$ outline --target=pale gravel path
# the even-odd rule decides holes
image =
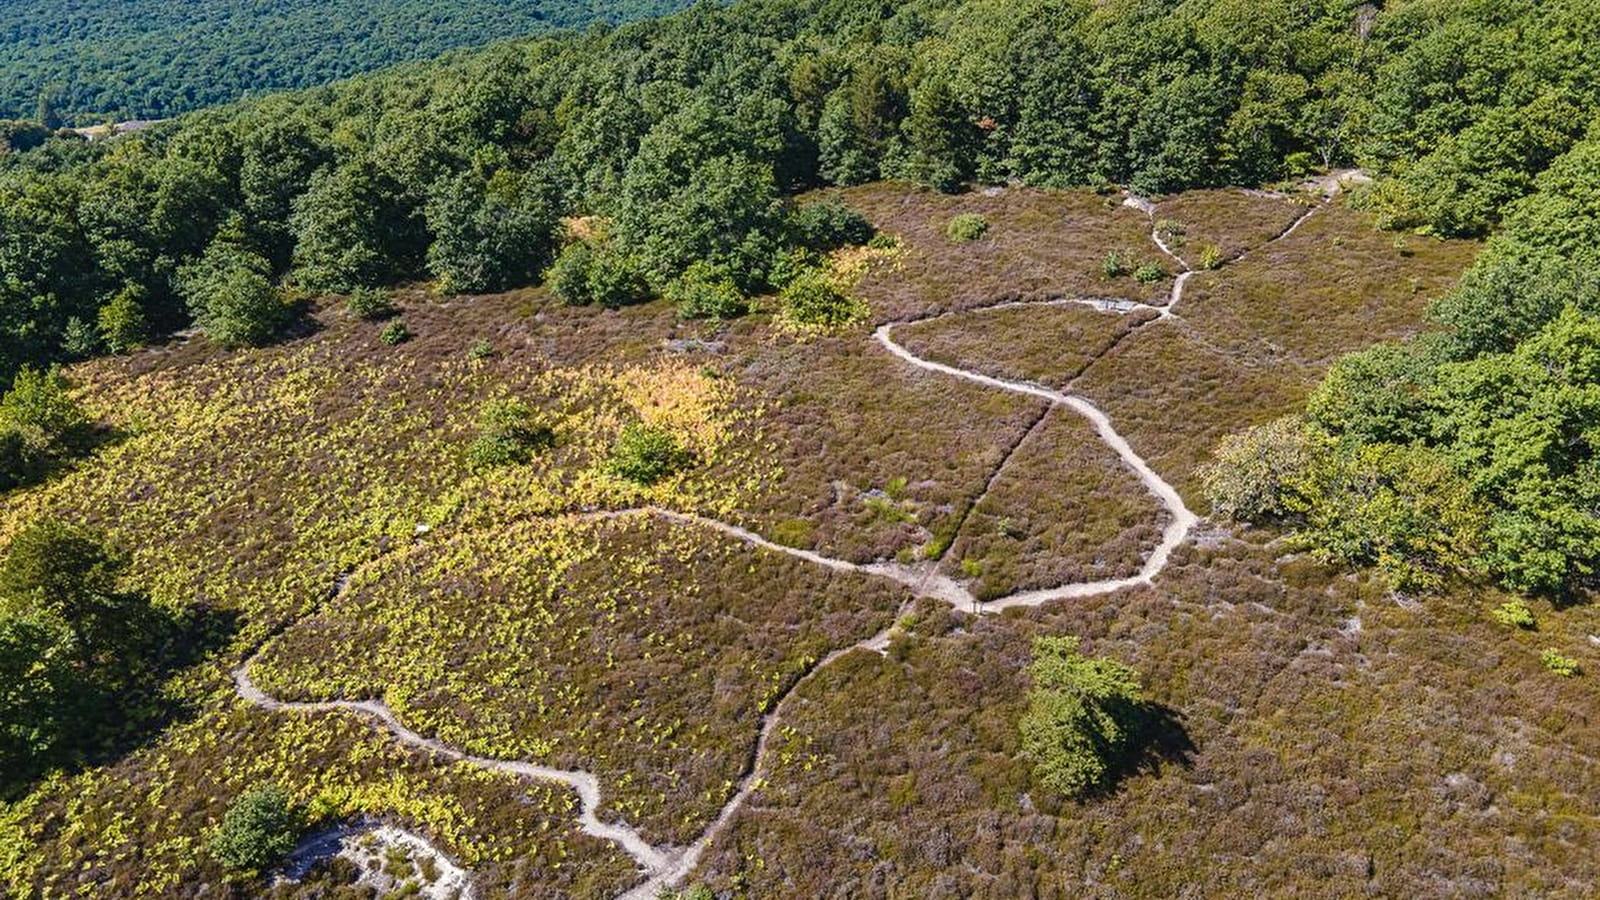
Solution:
[[[1175,489],[1153,470],[1115,429],[1108,416],[1085,398],[1024,381],[1003,379],[923,359],[893,340],[892,329],[909,321],[880,325],[873,337],[884,349],[913,367],[1067,407],[1088,420],[1101,438],[1165,508],[1170,518],[1161,539],[1135,576],[1024,591],[981,602],[962,584],[938,572],[936,562],[911,565],[885,561],[861,564],[774,542],[746,528],[693,514],[652,507],[578,514],[580,518],[607,519],[649,515],[682,525],[703,527],[766,550],[782,553],[828,569],[885,578],[904,585],[915,593],[979,615],[1108,593],[1152,583],[1199,520]],[[828,655],[805,672],[762,717],[753,762],[718,815],[694,842],[685,847],[657,847],[628,824],[602,822],[596,813],[603,799],[598,778],[586,771],[557,769],[525,762],[472,755],[408,728],[381,700],[281,701],[262,691],[249,676],[250,659],[232,672],[237,694],[247,702],[267,710],[351,712],[378,722],[401,743],[454,760],[530,779],[571,787],[580,799],[579,827],[584,833],[616,844],[638,863],[647,880],[623,894],[618,900],[655,900],[661,890],[678,886],[696,867],[705,851],[729,824],[751,794],[760,787],[771,740],[783,709],[806,681],[842,657],[859,650],[884,652],[895,625]],[[1182,267],[1165,306],[1094,298],[1074,298],[1031,303],[1014,301],[962,312],[969,313],[1027,305],[1077,304],[1121,314],[1144,308],[1158,312],[1161,319],[1177,318],[1171,310],[1181,299],[1185,283],[1195,272],[1163,242],[1153,225],[1150,239]],[[1319,208],[1312,207],[1267,244],[1285,238]],[[1130,195],[1124,203],[1154,217],[1154,204]],[[349,579],[341,578],[335,595],[344,591]]]

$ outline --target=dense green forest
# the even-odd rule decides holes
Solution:
[[[1365,462],[1318,476],[1287,509],[1281,492],[1221,501],[1239,514],[1308,518],[1341,558],[1383,562],[1414,581],[1463,568],[1451,560],[1478,557],[1509,587],[1562,592],[1587,584],[1599,559],[1593,501],[1594,373],[1580,364],[1594,330],[1596,143],[1586,139],[1600,86],[1593,4],[1427,0],[1376,7],[1338,2],[1063,2],[785,0],[694,8],[664,20],[500,46],[441,62],[199,113],[135,137],[90,146],[60,138],[8,156],[0,191],[0,373],[126,348],[195,322],[226,343],[265,342],[290,320],[293,297],[431,278],[443,292],[491,291],[539,280],[548,267],[556,292],[573,302],[624,303],[660,294],[678,298],[685,315],[736,316],[748,295],[787,289],[804,294],[807,254],[856,227],[830,212],[798,214],[786,198],[800,188],[894,178],[945,191],[1010,180],[1049,186],[1125,184],[1149,194],[1207,185],[1266,183],[1325,167],[1360,163],[1380,178],[1360,201],[1391,227],[1427,234],[1482,235],[1508,222],[1466,284],[1438,308],[1439,335],[1340,364],[1310,412],[1320,434]],[[587,214],[607,223],[562,248],[562,218]],[[43,139],[18,125],[19,146]],[[1388,527],[1397,548],[1372,537]]]
[[[95,125],[108,119],[163,118],[265,92],[313,86],[397,63],[433,57],[452,49],[556,29],[630,20],[670,12],[683,4],[650,0],[592,4],[546,0],[482,0],[353,2],[349,0],[283,0],[266,4],[236,0],[181,0],[177,2],[127,2],[123,0],[20,0],[0,6],[0,43],[7,51],[0,65],[0,118],[40,115],[52,124]]]

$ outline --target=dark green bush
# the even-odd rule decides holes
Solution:
[[[822,271],[810,270],[795,277],[779,294],[782,315],[793,323],[804,327],[835,328],[852,324],[865,318],[868,311],[864,304],[841,290]]]
[[[748,310],[748,300],[732,279],[724,272],[708,264],[696,262],[687,271],[668,285],[665,295],[674,305],[682,318],[731,319],[743,314]]]
[[[643,486],[652,485],[692,464],[693,456],[670,431],[660,427],[635,424],[624,429],[611,451],[607,469],[614,475]]]
[[[790,227],[795,244],[817,251],[824,251],[843,246],[865,244],[874,237],[875,230],[865,217],[837,200],[827,200],[799,206],[790,216]]]
[[[554,433],[549,427],[538,422],[532,409],[525,404],[515,400],[487,402],[480,412],[478,435],[468,449],[469,462],[477,469],[526,463],[538,452],[554,445]]]
[[[249,873],[260,873],[278,863],[294,849],[303,828],[302,816],[291,804],[288,795],[278,786],[269,784],[253,788],[240,795],[229,808],[210,842],[210,849],[214,856],[228,868]]]
[[[631,263],[612,247],[594,247],[583,240],[567,245],[544,275],[553,295],[568,305],[598,304],[610,308],[616,308],[650,299],[649,286]]]
[[[346,303],[346,309],[350,314],[367,321],[376,321],[392,317],[398,313],[389,290],[384,288],[358,287],[351,292]]]
[[[404,322],[396,321],[384,327],[379,334],[379,340],[384,344],[390,346],[396,346],[410,340],[412,335]]]
[[[149,337],[149,323],[144,308],[146,290],[137,284],[130,284],[112,296],[98,311],[97,322],[100,336],[107,349],[114,353],[125,353],[143,344]]]

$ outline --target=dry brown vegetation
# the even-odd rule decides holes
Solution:
[[[1323,367],[1343,352],[1413,333],[1420,327],[1426,304],[1443,294],[1475,255],[1477,244],[1376,232],[1365,216],[1339,203],[1317,211],[1285,239],[1264,247],[1220,271],[1196,275],[1188,284],[1179,311],[1185,322],[1212,345],[1264,365],[1287,361]]]
[[[1042,410],[1041,402],[912,369],[876,345],[864,330],[803,343],[774,340],[762,323],[746,322],[733,329],[726,369],[734,380],[763,399],[767,410],[762,426],[772,441],[768,453],[779,471],[747,507],[748,524],[777,541],[861,562],[913,553],[955,528],[965,508]]]
[[[1107,313],[1075,302],[1018,304],[910,323],[896,328],[893,335],[900,344],[926,359],[998,377],[1023,379],[1062,389],[1093,362],[1135,330],[1149,323],[1157,314],[1144,308],[1125,314]]]
[[[958,627],[948,613],[935,610],[887,659],[861,653],[800,688],[781,766],[713,852],[710,884],[758,897],[1182,897],[1303,895],[1309,878],[1318,896],[1588,896],[1600,870],[1589,848],[1600,836],[1600,764],[1587,752],[1600,737],[1592,717],[1593,687],[1542,673],[1535,655],[1485,619],[1474,596],[1403,606],[1381,588],[1215,535],[1191,550],[1153,587]],[[1029,763],[1018,756],[1016,720],[1025,703],[1023,670],[1033,634],[1081,634],[1091,652],[1111,655],[1142,670],[1151,698],[1169,710],[1162,740],[1138,768],[1157,777],[1131,777],[1109,794],[1065,804],[1034,788]]]
[[[1007,187],[953,196],[888,184],[875,184],[837,191],[842,200],[865,215],[882,232],[900,237],[904,251],[896,266],[875,270],[860,284],[859,293],[872,307],[874,321],[892,321],[994,304],[997,300],[1070,296],[1104,296],[1147,301],[1166,295],[1171,281],[1142,286],[1130,278],[1107,279],[1099,267],[1109,250],[1125,250],[1133,262],[1171,262],[1149,241],[1149,219],[1142,213],[1122,206],[1120,196]],[[944,232],[949,219],[963,212],[985,216],[990,227],[980,240],[953,244]]]
[[[253,670],[254,680],[275,697],[298,700],[378,697],[416,730],[475,754],[593,772],[608,789],[600,815],[640,826],[654,844],[687,844],[722,807],[753,751],[759,716],[808,667],[832,650],[865,639],[888,625],[904,598],[904,588],[863,576],[838,573],[701,529],[643,516],[592,522],[539,521],[474,533],[420,550],[364,573],[336,602],[276,640]]]
[[[1158,541],[1166,519],[1162,510],[1081,417],[1054,407],[1021,442],[969,513],[944,560],[943,569],[954,578],[973,577],[972,591],[980,599],[989,599],[1016,591],[1128,576],[1138,571],[1145,555]]]
[[[1156,205],[1155,220],[1177,224],[1182,233],[1164,237],[1170,248],[1194,268],[1201,268],[1200,255],[1207,246],[1217,247],[1223,260],[1234,259],[1252,248],[1262,246],[1291,226],[1294,221],[1310,209],[1311,200],[1307,197],[1278,195],[1270,192],[1229,189],[1212,189],[1191,191],[1161,199]]]

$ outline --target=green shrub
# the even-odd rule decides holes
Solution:
[[[594,252],[587,242],[577,241],[566,246],[543,275],[551,291],[559,300],[570,305],[587,305],[593,302],[589,290],[588,277],[593,261]]]
[[[382,288],[358,287],[351,292],[346,304],[347,311],[358,318],[369,321],[375,321],[393,317],[398,311],[394,304],[389,290]]]
[[[494,357],[496,352],[492,344],[487,339],[479,339],[472,344],[468,351],[468,359],[474,361],[481,361]]]
[[[727,273],[703,262],[696,262],[681,276],[668,285],[665,295],[675,306],[680,317],[690,318],[731,319],[743,314],[748,310],[748,300]]]
[[[1304,511],[1306,483],[1312,478],[1322,451],[1321,441],[1297,417],[1287,416],[1224,438],[1214,452],[1214,460],[1199,470],[1203,493],[1217,514],[1236,520],[1258,522],[1283,519],[1291,514]]]
[[[771,287],[780,292],[798,279],[820,270],[826,263],[825,258],[818,252],[802,247],[796,247],[775,254],[768,270],[767,279]]]
[[[72,316],[67,319],[63,329],[61,341],[61,351],[66,358],[72,360],[81,360],[97,354],[101,346],[101,340],[97,329],[87,321],[77,316]]]
[[[1125,276],[1132,270],[1126,254],[1122,250],[1114,249],[1107,252],[1101,263],[1101,271],[1107,278],[1115,278]]]
[[[405,323],[400,321],[395,321],[385,326],[379,333],[379,339],[384,345],[395,346],[404,343],[411,339],[412,335]]]
[[[1217,244],[1209,244],[1201,249],[1198,259],[1198,267],[1203,270],[1214,270],[1220,267],[1224,261],[1222,249]]]
[[[303,826],[299,813],[291,806],[288,795],[276,785],[265,785],[250,789],[238,797],[229,808],[210,842],[210,850],[215,857],[228,868],[251,873],[259,873],[278,863],[294,849]]]
[[[554,433],[549,427],[538,422],[532,409],[519,401],[507,400],[486,403],[479,414],[479,433],[468,449],[469,462],[478,469],[525,463],[537,453],[554,445]]]
[[[645,486],[653,485],[692,464],[693,458],[672,433],[664,428],[637,424],[626,427],[612,448],[607,468],[615,476]]]
[[[860,245],[868,242],[876,235],[873,226],[860,214],[837,200],[825,200],[798,207],[790,216],[790,228],[795,244],[814,250],[824,251],[847,245]]]
[[[812,270],[795,277],[779,294],[781,315],[789,322],[802,327],[827,329],[844,327],[865,319],[868,312],[865,304],[842,291],[821,271]]]
[[[900,238],[895,235],[883,233],[876,233],[867,241],[867,246],[872,249],[879,250],[893,250],[899,248],[900,244]]]
[[[0,424],[0,491],[6,491],[23,484],[30,477],[32,466],[32,459],[25,440],[20,432],[14,428]]]
[[[1575,659],[1562,654],[1554,648],[1545,648],[1540,655],[1541,661],[1549,670],[1562,677],[1572,677],[1581,673],[1581,667]]]
[[[1491,612],[1491,616],[1500,624],[1505,626],[1531,630],[1536,627],[1536,621],[1532,611],[1523,600],[1513,600],[1502,604]]]
[[[149,325],[144,309],[146,293],[142,287],[136,284],[130,284],[112,296],[98,311],[97,322],[100,336],[107,349],[118,354],[129,352],[143,344],[149,338]]]
[[[951,241],[960,242],[969,242],[978,240],[986,234],[989,228],[989,223],[983,215],[968,213],[955,215],[946,225],[946,234]]]
[[[568,245],[545,273],[545,278],[553,294],[563,302],[572,305],[599,304],[611,309],[647,300],[650,296],[649,286],[631,263],[620,253],[609,247],[596,248],[586,242],[580,241]]]
[[[1140,264],[1134,271],[1133,275],[1136,281],[1142,284],[1152,284],[1166,279],[1169,275],[1167,268],[1162,264],[1155,262]]]
[[[209,338],[225,346],[262,345],[272,340],[288,322],[291,313],[281,293],[270,279],[271,265],[264,257],[219,238],[199,260],[179,271],[182,288],[196,322]]]
[[[1143,697],[1137,671],[1111,658],[1083,656],[1076,637],[1040,637],[1034,641],[1033,659],[1027,669],[1032,686],[1028,695],[1028,708],[1019,724],[1023,752],[1031,758],[1040,784],[1066,797],[1077,797],[1106,784],[1114,770],[1134,746],[1143,725]]]

